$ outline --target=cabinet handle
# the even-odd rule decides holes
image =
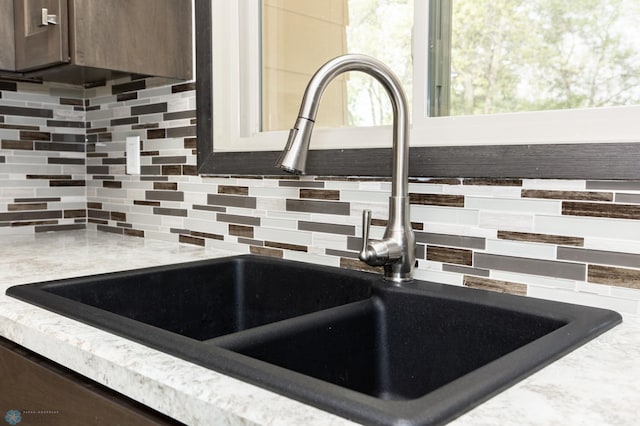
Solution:
[[[47,8],[42,8],[41,11],[41,26],[55,25],[58,24],[57,19],[57,15],[53,14],[49,14]]]

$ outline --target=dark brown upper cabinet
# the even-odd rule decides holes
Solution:
[[[16,77],[88,85],[132,74],[164,77],[185,80],[192,78],[192,0],[0,0],[0,76]]]

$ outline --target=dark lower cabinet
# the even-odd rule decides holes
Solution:
[[[170,418],[63,367],[8,340],[0,337],[0,424],[6,425],[13,424],[18,426],[39,425],[53,426],[59,425],[71,426],[76,425],[179,425],[180,423]]]

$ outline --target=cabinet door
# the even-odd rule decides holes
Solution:
[[[68,29],[68,21],[67,0],[14,0],[15,34],[16,55],[15,63],[17,71],[25,71],[54,65],[69,62]]]
[[[13,0],[0,0],[0,70],[15,71],[15,56],[14,25]]]
[[[191,0],[69,0],[70,15],[74,18],[70,34],[71,62],[75,65],[156,76],[185,79],[192,78],[191,42],[192,38],[192,17]]]
[[[113,392],[96,383],[84,378],[5,339],[0,336],[0,424],[9,425],[1,421],[7,412],[18,409],[22,418],[18,425],[99,425],[112,426],[116,425],[137,426],[168,426],[182,424],[134,401]]]

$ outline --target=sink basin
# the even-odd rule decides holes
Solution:
[[[515,312],[495,306],[465,303],[459,300],[442,298],[437,295],[400,291],[396,289],[379,289],[372,299],[338,311],[320,321],[308,321],[282,330],[276,335],[262,341],[246,335],[227,342],[226,347],[248,356],[382,399],[393,400],[411,400],[422,396],[566,325],[566,319],[540,317],[525,311]]]
[[[41,284],[17,286],[7,291],[8,295],[24,299],[63,314],[68,314],[78,308],[82,310],[73,316],[100,326],[103,320],[93,318],[94,308],[114,314],[125,329],[131,321],[201,341],[320,310],[368,298],[371,292],[371,281],[352,273],[335,274],[333,268],[319,267],[310,272],[304,263],[284,262],[256,256],[236,256],[236,257],[208,260],[56,281]],[[145,332],[154,331],[145,327]]]
[[[366,424],[428,425],[445,423],[621,322],[621,317],[613,311],[414,280],[400,286],[392,286],[374,274],[249,255],[11,287],[7,294],[137,341],[201,365],[269,389],[345,417]]]

